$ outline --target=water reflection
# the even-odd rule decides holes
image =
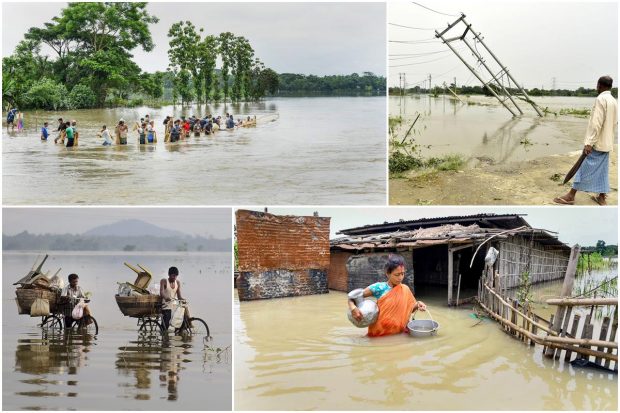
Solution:
[[[34,378],[19,379],[20,383],[27,385],[19,391],[15,391],[14,395],[30,397],[54,397],[61,396],[74,397],[78,395],[77,391],[62,391],[53,389],[62,389],[64,383],[68,386],[78,386],[78,380],[54,380],[49,375],[62,375],[73,376],[77,375],[79,369],[88,366],[90,347],[96,344],[96,337],[90,334],[67,332],[42,331],[40,335],[30,334],[28,338],[18,338],[15,353],[15,371],[38,377]]]
[[[118,348],[116,359],[116,369],[121,376],[134,379],[130,382],[120,383],[119,386],[124,387],[127,392],[123,397],[133,398],[137,400],[150,400],[152,396],[151,389],[161,388],[166,390],[166,399],[170,401],[179,400],[179,386],[183,370],[187,369],[190,362],[192,353],[198,353],[204,344],[203,338],[198,336],[174,336],[170,337],[149,333],[140,333],[136,339]]]

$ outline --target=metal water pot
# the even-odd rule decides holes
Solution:
[[[352,291],[348,294],[348,298],[354,301],[356,306],[361,312],[363,316],[362,321],[357,321],[352,315],[351,309],[348,311],[347,315],[352,324],[360,328],[367,327],[372,324],[377,320],[379,313],[379,309],[376,303],[371,300],[365,300],[363,296],[363,289],[359,288]]]

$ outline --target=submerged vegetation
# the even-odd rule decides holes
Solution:
[[[390,144],[389,171],[392,176],[411,170],[417,170],[428,169],[436,171],[456,171],[460,169],[465,162],[461,155],[452,154],[439,157],[423,158],[421,151],[422,147],[416,141],[414,137],[427,128],[424,126],[416,126],[418,121],[423,115],[417,112],[409,128],[405,123],[405,119],[401,116],[389,117],[388,124],[390,135]],[[401,127],[403,127],[404,136],[400,138],[396,132]]]

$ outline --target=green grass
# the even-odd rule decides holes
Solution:
[[[464,160],[461,155],[452,154],[441,157],[433,157],[425,160],[419,157],[408,155],[401,152],[395,152],[390,155],[389,166],[390,175],[394,178],[399,176],[404,172],[410,170],[417,170],[428,169],[440,171],[457,171],[464,165]]]
[[[568,115],[580,117],[586,117],[590,116],[590,109],[580,109],[568,108],[564,108],[559,111],[560,116],[561,115]]]
[[[394,117],[390,116],[388,120],[389,131],[393,133],[395,127],[401,125],[403,121],[403,118],[400,116],[396,116]]]

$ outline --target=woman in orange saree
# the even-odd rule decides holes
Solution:
[[[413,311],[417,310],[426,311],[426,305],[422,302],[416,300],[408,286],[402,283],[405,275],[405,271],[404,260],[399,256],[391,254],[385,267],[387,282],[379,282],[371,285],[364,289],[364,297],[374,296],[377,300],[377,304],[379,308],[379,316],[375,323],[371,324],[368,329],[368,336],[373,337],[396,334],[406,331],[408,322]],[[353,301],[349,299],[349,307],[354,318],[361,320],[362,314]]]

